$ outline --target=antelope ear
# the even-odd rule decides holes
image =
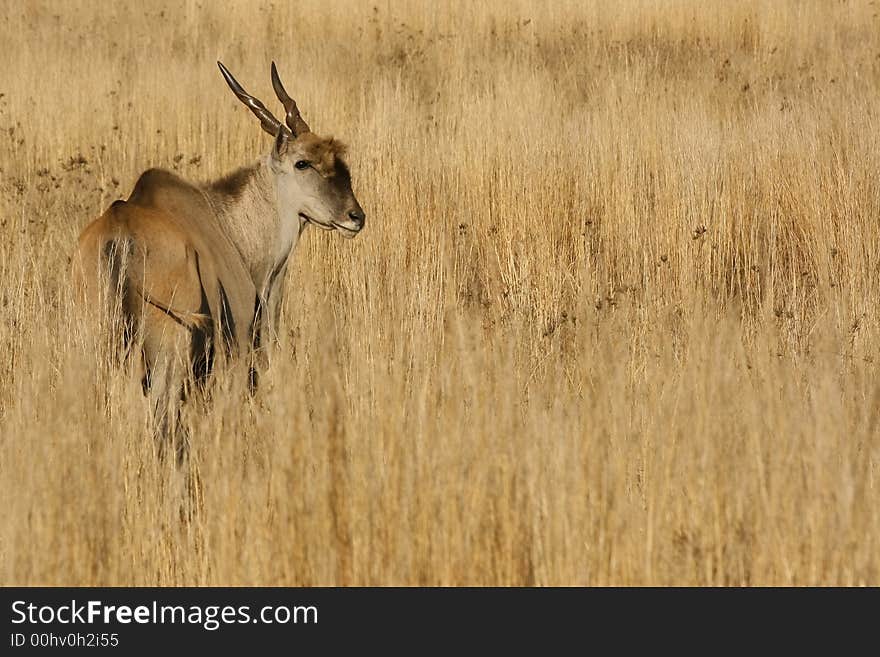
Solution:
[[[273,156],[277,161],[286,153],[290,137],[290,133],[282,124],[278,129],[273,148]]]

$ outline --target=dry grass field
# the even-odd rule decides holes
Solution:
[[[129,2],[2,0],[0,100],[0,584],[181,585],[635,585],[880,584],[880,3],[855,1],[591,0],[460,2],[427,1]],[[196,180],[210,179],[256,159],[272,145],[216,71],[221,58],[249,90],[270,101],[269,62],[275,59],[312,128],[348,142],[355,190],[369,218],[355,241],[307,230],[288,276],[282,343],[253,400],[232,379],[218,377],[208,413],[191,408],[192,467],[201,482],[201,503],[190,520],[181,519],[181,473],[155,457],[139,383],[98,356],[96,327],[78,321],[70,300],[68,264],[78,232],[114,200],[126,197],[141,170],[160,165]]]

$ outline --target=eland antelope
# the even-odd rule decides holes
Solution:
[[[120,336],[128,353],[139,352],[139,366],[145,392],[151,399],[158,432],[165,433],[174,421],[172,411],[185,394],[187,380],[204,381],[220,359],[226,361],[246,353],[252,355],[276,335],[285,273],[293,251],[307,224],[352,238],[364,227],[365,215],[352,190],[349,170],[343,158],[344,148],[339,141],[314,135],[283,86],[273,61],[271,68],[271,83],[286,112],[286,126],[259,100],[246,92],[221,62],[217,64],[230,89],[259,119],[262,129],[275,138],[270,154],[216,181],[195,185],[165,170],[151,169],[140,175],[128,199],[115,202],[80,233],[73,275],[89,307],[109,310],[99,299],[110,299],[121,312]]]

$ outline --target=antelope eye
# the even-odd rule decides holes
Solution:
[[[310,165],[309,161],[304,160],[300,160],[295,163],[295,165],[296,169],[303,170],[309,167]]]

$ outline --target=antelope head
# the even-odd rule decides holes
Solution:
[[[349,170],[343,158],[345,150],[343,144],[332,138],[324,138],[313,133],[300,114],[295,101],[289,96],[281,82],[274,61],[271,66],[271,76],[273,87],[286,112],[286,124],[282,124],[265,106],[260,100],[247,93],[222,63],[217,62],[222,74],[235,95],[260,119],[262,129],[274,137],[274,143],[269,160],[271,170],[275,177],[278,194],[279,213],[283,221],[298,220],[301,226],[310,223],[324,230],[336,230],[348,239],[353,237],[364,227],[365,215],[352,190]]]

